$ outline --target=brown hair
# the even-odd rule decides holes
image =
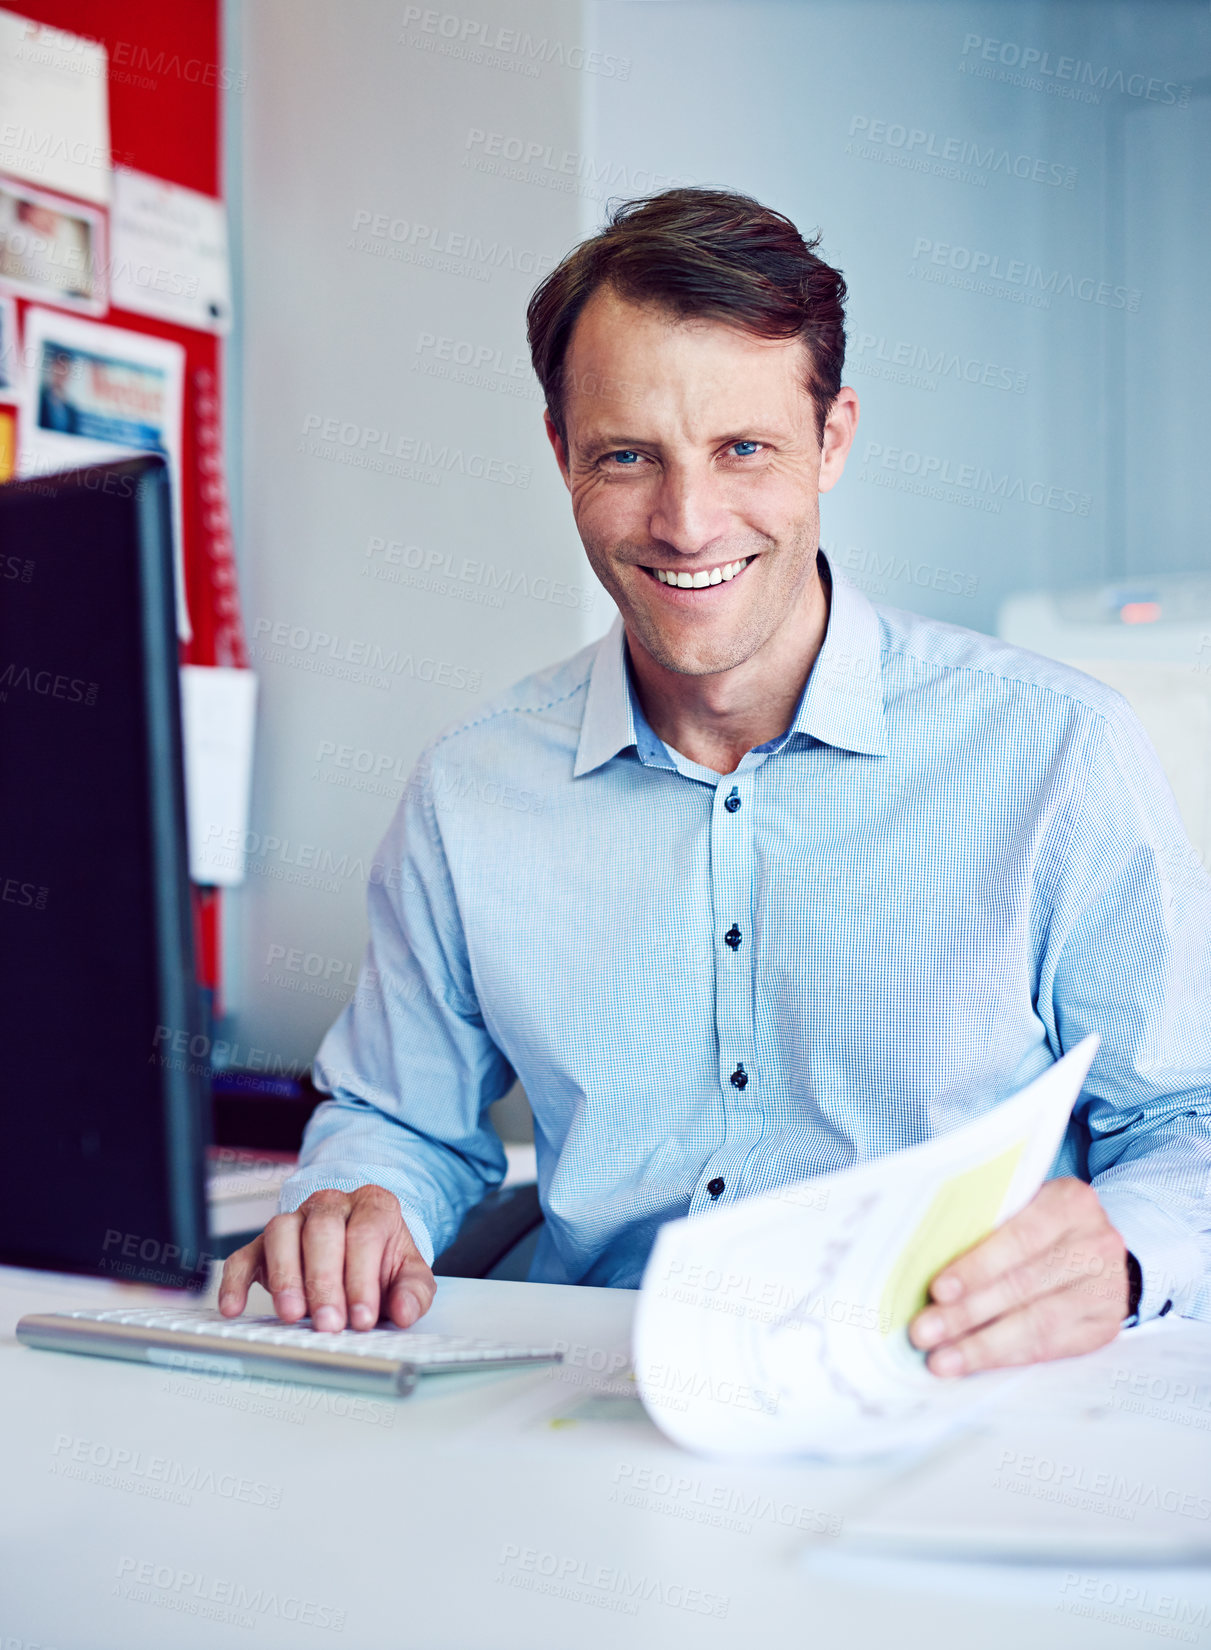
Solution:
[[[805,240],[790,219],[744,194],[698,187],[682,187],[622,202],[611,209],[605,229],[576,247],[537,287],[526,310],[532,363],[545,395],[549,414],[562,439],[567,440],[563,402],[564,362],[576,320],[593,292],[607,286],[628,301],[656,303],[678,317],[717,318],[766,339],[802,338],[807,350],[807,388],[814,402],[818,437],[841,384],[845,342],[843,313],[847,287],[841,273],[815,255],[821,237]]]

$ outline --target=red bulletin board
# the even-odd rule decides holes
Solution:
[[[103,44],[108,50],[110,143],[114,162],[212,196],[221,195],[221,99],[235,78],[223,65],[219,0],[25,0],[6,0],[11,12]],[[222,465],[220,401],[221,340],[214,335],[112,307],[98,321],[180,343],[186,355],[182,456],[182,512],[186,590],[193,635],[180,653],[184,664],[247,664],[230,548],[230,525]],[[218,895],[213,891],[199,891],[199,966],[204,983],[217,987]],[[21,327],[29,301],[17,298]]]
[[[213,196],[220,195],[222,85],[232,80],[222,64],[219,0],[81,0],[10,0],[10,8],[19,14],[104,44],[109,54],[110,142],[115,162]],[[198,398],[204,395],[203,414],[216,413],[221,341],[213,335],[112,307],[100,320],[112,325],[177,341],[186,351],[182,510],[186,588],[194,639],[183,648],[183,663],[246,663],[246,657],[219,657],[233,651],[215,634],[222,624],[224,599],[234,601],[231,573],[220,567],[218,588],[214,579],[214,537],[224,524],[215,520],[215,498],[203,498],[202,483],[223,480],[213,472],[216,417],[204,417],[202,434],[213,437],[204,448],[199,442]],[[28,303],[17,299],[22,314]],[[242,651],[242,637],[233,652]]]

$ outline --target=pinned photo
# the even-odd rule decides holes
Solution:
[[[0,183],[0,289],[84,313],[100,316],[107,308],[105,220],[103,213],[6,181]]]

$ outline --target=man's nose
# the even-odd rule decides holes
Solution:
[[[698,554],[726,535],[728,522],[717,480],[709,473],[678,467],[666,469],[662,477],[648,526],[652,537],[682,555],[691,556]]]

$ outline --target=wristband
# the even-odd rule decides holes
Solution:
[[[1127,1251],[1126,1258],[1126,1267],[1129,1285],[1127,1316],[1132,1318],[1137,1314],[1142,1293],[1142,1275],[1140,1265],[1135,1255]]]

